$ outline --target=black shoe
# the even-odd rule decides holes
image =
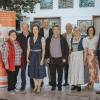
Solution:
[[[96,94],[100,94],[100,91],[97,91]]]
[[[71,90],[75,90],[76,88],[77,87],[73,85],[71,89]]]
[[[49,86],[53,85],[51,84],[53,83],[49,82]]]
[[[77,91],[80,92],[81,90],[81,86],[77,86]]]
[[[24,91],[25,89],[26,88],[22,87],[21,86],[20,91]]]
[[[58,87],[58,91],[62,91],[62,87]]]
[[[58,84],[58,82],[56,85],[57,87],[62,86],[62,84]]]
[[[58,83],[56,85],[58,88]]]
[[[68,86],[69,84],[68,83],[64,83],[63,86]]]
[[[56,90],[56,87],[52,87],[51,89],[52,91]]]
[[[19,93],[23,94],[26,93],[25,88],[21,87]]]

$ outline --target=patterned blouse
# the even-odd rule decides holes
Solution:
[[[19,43],[15,41],[13,44],[14,44],[15,52],[15,66],[20,66],[21,64],[21,60],[22,50],[19,44],[17,44]],[[8,62],[8,52],[9,48],[8,47],[8,43],[6,41],[3,45],[2,50],[3,61],[5,65],[5,67],[9,65]]]

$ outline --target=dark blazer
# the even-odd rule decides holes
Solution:
[[[97,47],[97,56],[100,57],[100,34],[99,37]]]
[[[100,36],[99,34],[99,38],[97,46],[97,56],[99,64],[99,69],[100,67]]]
[[[68,60],[69,53],[69,49],[68,44],[65,38],[61,35],[60,36],[61,49],[62,53],[62,58],[66,58],[64,59]],[[46,41],[46,58],[51,58],[50,51],[50,45],[52,36],[50,37],[48,37]]]
[[[44,29],[42,27],[40,30],[40,35],[44,37]],[[53,32],[51,28],[49,30],[49,37],[52,36]]]
[[[24,61],[26,63],[27,63],[26,59],[27,53],[27,45],[28,39],[31,35],[30,31],[29,34],[26,38],[23,34],[23,33],[18,34],[17,39],[23,51]]]

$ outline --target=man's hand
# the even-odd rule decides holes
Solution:
[[[49,65],[50,61],[50,58],[47,58],[47,62]]]
[[[64,63],[66,63],[66,59],[63,58],[62,61]]]

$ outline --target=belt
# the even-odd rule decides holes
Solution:
[[[34,50],[30,49],[30,51],[35,52],[41,52],[41,49]]]
[[[56,57],[58,58],[54,57],[51,57],[51,59],[62,59],[62,57]]]

